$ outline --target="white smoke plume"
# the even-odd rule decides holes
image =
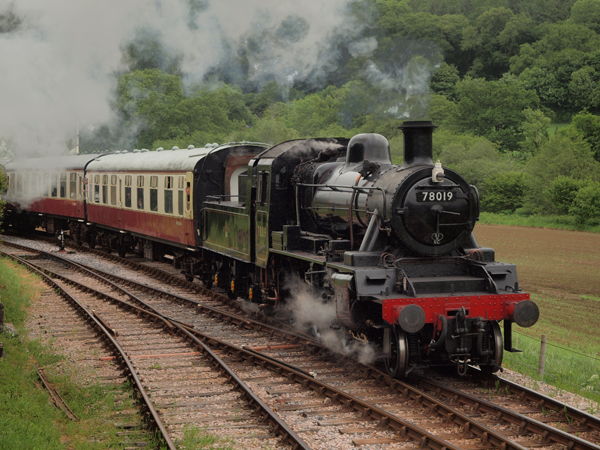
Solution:
[[[429,104],[430,96],[429,81],[432,75],[443,61],[443,57],[437,46],[426,42],[401,39],[388,46],[388,58],[380,58],[378,62],[372,60],[366,65],[365,74],[370,83],[381,90],[385,99],[379,103],[386,111],[390,115],[400,119],[410,119],[414,120],[426,118],[429,113]]]
[[[306,82],[307,77],[319,77],[333,68],[326,61],[333,56],[322,51],[334,30],[343,28],[356,35],[360,29],[344,22],[343,10],[351,0],[310,0],[300,3],[289,0],[152,0],[74,2],[70,0],[22,0],[16,1],[0,0],[0,138],[12,143],[20,154],[47,154],[64,152],[66,140],[74,140],[78,127],[87,127],[109,122],[111,118],[111,105],[116,85],[116,73],[123,70],[123,48],[141,32],[156,33],[168,54],[180,57],[182,71],[186,80],[196,81],[230,54],[235,54],[246,47],[251,36],[263,36],[264,40],[255,42],[247,55],[252,77],[258,81],[272,79],[291,85],[300,80]]]
[[[323,299],[315,297],[307,283],[296,278],[286,283],[286,288],[291,294],[288,305],[295,320],[295,327],[301,332],[312,332],[317,331],[322,344],[332,352],[353,357],[363,364],[370,364],[374,362],[377,351],[373,343],[353,339],[343,330],[336,330],[329,327],[334,323],[336,316],[336,306],[334,302],[323,303]]]

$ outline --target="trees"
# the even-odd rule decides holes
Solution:
[[[180,76],[168,74],[156,69],[131,72],[121,77],[119,81],[117,106],[121,117],[126,126],[137,130],[137,147],[155,148],[160,143],[175,141],[195,144],[205,141],[213,142],[219,140],[225,140],[230,133],[253,123],[254,118],[244,101],[244,97],[240,90],[224,85],[216,87],[206,86],[198,86],[187,99],[183,94]]]
[[[596,181],[600,179],[600,163],[594,159],[589,145],[579,134],[567,129],[556,133],[540,149],[539,153],[528,161],[524,171],[528,174],[527,181],[527,189],[525,205],[531,212],[542,213],[553,213],[562,208],[561,200],[556,203],[557,210],[554,205],[553,200],[559,198],[557,192],[566,192],[570,188],[553,185],[554,180],[561,176],[576,180],[585,180]]]
[[[541,38],[533,44],[521,46],[519,55],[510,59],[510,72],[517,75],[527,89],[535,90],[539,97],[543,106],[554,111],[560,121],[569,121],[571,115],[585,108],[593,109],[598,107],[598,93],[594,86],[600,79],[598,71],[598,49],[600,45],[600,36],[589,28],[572,23],[542,24],[537,31]]]
[[[439,129],[433,135],[434,160],[439,159],[443,165],[457,171],[470,183],[477,186],[483,198],[486,194],[486,185],[485,181],[497,173],[509,171],[511,166],[509,160],[500,153],[497,145],[482,137],[454,133],[448,130]]]
[[[485,180],[486,189],[485,194],[482,198],[481,207],[483,211],[498,213],[505,212],[514,212],[523,206],[526,189],[526,175],[521,172],[501,172],[492,176]]]
[[[590,183],[580,189],[575,196],[572,206],[569,209],[569,213],[575,216],[576,222],[579,224],[589,223],[591,225],[597,225],[600,221],[600,183],[594,182],[596,183]]]
[[[548,190],[548,194],[552,203],[555,212],[559,214],[567,214],[569,211],[579,190],[586,185],[585,180],[576,179],[570,176],[560,175],[552,181]]]
[[[522,124],[525,120],[524,109],[537,109],[539,105],[539,100],[535,92],[528,90],[514,78],[508,78],[498,81],[487,81],[481,78],[473,79],[468,77],[456,84],[458,100],[454,116],[449,119],[450,126],[457,131],[468,132],[484,137],[499,144],[502,152],[519,150],[519,142],[523,140]]]
[[[470,50],[476,53],[469,75],[476,77],[484,77],[488,79],[499,79],[508,70],[510,57],[518,53],[520,45],[533,41],[533,22],[526,14],[515,15],[510,9],[503,7],[486,9],[476,20],[474,24],[467,27],[463,30],[463,38],[461,44],[462,50]]]
[[[526,121],[523,124],[523,135],[524,139],[520,143],[522,151],[522,158],[525,159],[538,153],[541,146],[545,144],[549,138],[549,134],[548,130],[551,125],[551,120],[540,110],[534,110],[527,108],[522,111]]]
[[[590,146],[596,161],[600,161],[600,116],[594,115],[586,111],[577,114],[573,119],[571,125],[577,132],[581,133],[582,136]]]
[[[571,19],[574,23],[583,25],[597,32],[600,32],[600,0],[579,0],[571,7]]]
[[[451,100],[456,99],[455,92],[456,84],[460,79],[457,68],[453,65],[443,62],[431,77],[430,85],[433,92],[446,97]]]
[[[180,116],[173,114],[173,108],[184,98],[182,90],[180,77],[167,74],[157,69],[137,71],[123,75],[118,81],[116,107],[125,126],[137,130],[137,146],[142,147],[151,147],[153,142],[158,138],[175,137],[169,130],[180,126]]]

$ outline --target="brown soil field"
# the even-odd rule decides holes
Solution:
[[[525,292],[544,293],[549,290],[578,295],[586,295],[600,298],[600,234],[536,228],[484,225],[478,224],[473,232],[480,246],[495,248],[497,261],[516,263],[521,287]]]
[[[540,307],[540,321],[530,329],[518,329],[521,333],[536,337],[546,333],[550,342],[579,349],[590,354],[597,354],[600,349],[600,334],[597,329],[600,322],[600,234],[535,228],[485,225],[477,224],[474,233],[480,246],[494,248],[496,252],[496,260],[516,264],[521,289],[532,294],[532,298]]]

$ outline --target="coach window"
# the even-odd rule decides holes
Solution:
[[[185,191],[186,195],[186,210],[188,213],[191,209],[191,189],[190,182],[186,182],[186,187]]]
[[[52,173],[54,174],[51,174],[50,188],[51,192],[51,197],[57,197],[57,190],[58,180],[58,176],[56,173]]]
[[[21,173],[17,173],[16,180],[16,193],[18,194],[22,194],[23,192],[23,174]]]
[[[94,178],[94,201],[95,203],[99,203],[100,201],[100,177],[99,175],[95,175]]]
[[[131,196],[132,195],[131,191],[132,177],[131,175],[126,175],[125,178],[125,207],[130,209],[132,205],[132,201]]]
[[[138,176],[137,179],[137,208],[140,209],[144,209],[144,176]]]
[[[39,174],[34,172],[31,176],[31,180],[32,192],[36,198],[40,196],[39,183]]]
[[[117,176],[115,175],[111,175],[110,190],[110,204],[114,206],[115,204],[116,206],[117,198]]]
[[[108,175],[103,175],[102,178],[102,203],[107,205],[108,201]]]
[[[158,211],[158,176],[151,176],[150,179],[150,210],[153,211]]]
[[[173,176],[166,176],[164,179],[164,209],[166,214],[173,214]]]
[[[75,173],[70,173],[69,176],[69,195],[71,199],[75,199],[77,192],[77,174]]]
[[[49,195],[49,183],[50,183],[49,179],[49,175],[48,173],[44,173],[42,177],[42,196],[44,197],[48,197]]]
[[[23,179],[23,190],[25,195],[29,197],[30,193],[31,186],[30,183],[30,175],[29,173],[25,173]]]
[[[183,216],[184,214],[184,189],[183,191],[184,183],[184,177],[178,177],[178,215]]]
[[[65,173],[61,173],[60,176],[60,198],[66,198],[67,178],[67,174]]]

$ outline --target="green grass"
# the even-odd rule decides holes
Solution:
[[[227,439],[217,437],[208,433],[205,428],[199,428],[192,425],[184,427],[184,437],[177,443],[178,447],[193,450],[200,449],[223,450],[234,450],[235,448],[229,440]]]
[[[131,387],[120,385],[97,385],[83,387],[73,382],[69,374],[58,375],[54,369],[62,357],[53,353],[52,349],[41,345],[39,341],[27,339],[24,326],[27,315],[26,309],[32,296],[39,295],[39,279],[3,259],[0,263],[0,283],[3,287],[1,294],[5,310],[5,321],[15,324],[20,336],[14,337],[7,333],[0,333],[0,340],[4,345],[6,357],[0,359],[0,450],[97,449],[105,449],[109,447],[118,447],[121,439],[116,436],[118,429],[107,425],[116,421],[113,415],[119,410],[136,408],[131,398]],[[80,421],[74,423],[61,411],[53,406],[46,391],[39,381],[33,362],[45,368],[46,373],[72,411],[79,417]]]
[[[523,353],[504,353],[504,366],[520,373],[526,374],[535,380],[542,381],[563,390],[577,393],[596,402],[600,402],[600,381],[598,377],[600,370],[600,334],[589,331],[595,329],[598,306],[595,305],[600,299],[590,296],[581,296],[581,300],[571,299],[566,303],[564,298],[555,298],[547,294],[543,295],[532,294],[531,298],[539,305],[541,313],[539,322],[531,328],[525,329],[513,325],[513,347],[523,350]],[[538,374],[539,361],[542,333],[547,336],[545,367],[543,377]]]
[[[529,227],[544,228],[559,229],[600,233],[600,225],[577,225],[573,216],[543,216],[537,215],[527,216],[523,216],[515,214],[502,214],[482,212],[480,215],[480,223],[490,225],[524,226]]]
[[[531,337],[513,329],[513,347],[523,350],[523,353],[505,353],[504,360],[504,366],[518,372],[529,376],[535,380],[541,381],[556,387],[558,391],[563,390],[579,394],[595,402],[600,402],[600,380],[598,376],[600,372],[600,354],[586,355],[575,353],[575,349],[564,349],[548,343],[546,349],[545,367],[543,376],[538,374],[539,358],[541,342],[540,338]],[[598,412],[591,403],[587,410],[592,413]]]

